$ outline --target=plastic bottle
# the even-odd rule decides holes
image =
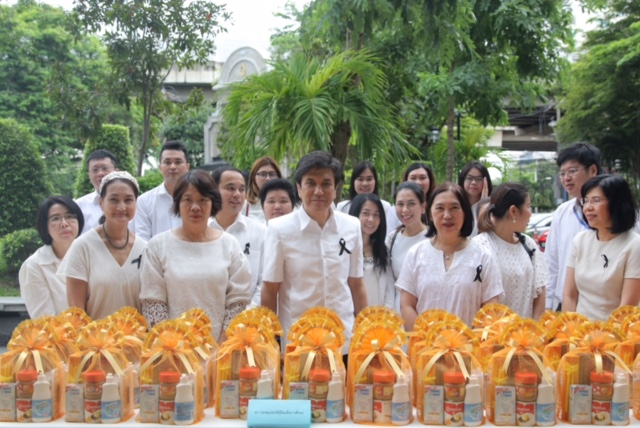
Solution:
[[[408,425],[411,419],[412,407],[410,401],[409,386],[406,381],[404,377],[398,379],[393,388],[392,405],[392,425]]]
[[[444,404],[444,424],[451,426],[462,426],[464,422],[465,379],[464,375],[460,372],[445,372],[443,376],[444,386],[444,395],[445,399]]]
[[[344,388],[342,379],[340,375],[336,370],[332,374],[332,378],[328,385],[328,390],[326,406],[326,422],[331,423],[338,423],[343,421],[345,409]]]
[[[536,373],[523,371],[515,373],[516,403],[516,422],[518,426],[534,426],[536,423],[536,405],[538,389],[538,376]]]
[[[613,391],[611,413],[611,425],[627,425],[629,422],[629,390],[627,380],[627,375],[624,373],[617,373],[615,382],[613,387]]]
[[[613,390],[613,373],[606,371],[599,373],[593,370],[590,375],[592,391],[592,424],[597,425],[611,425],[611,405]]]
[[[257,398],[258,381],[261,375],[261,368],[246,366],[239,369],[239,415],[240,419],[246,420],[247,416],[249,400]]]
[[[40,374],[34,385],[34,390],[32,400],[32,421],[38,423],[51,421],[52,417],[52,401],[51,384],[46,379],[45,374]]]
[[[171,371],[165,371],[159,373],[159,382],[158,405],[159,419],[161,424],[174,425],[175,401],[177,384],[180,380],[181,375],[179,372]]]
[[[384,370],[378,370],[373,372],[373,380],[374,384],[373,389],[373,420],[374,424],[389,424],[392,422],[391,417],[391,411],[392,405],[391,401],[393,396],[393,388],[396,378],[394,371]]]
[[[261,370],[260,378],[257,383],[257,388],[256,399],[273,399],[274,396],[273,391],[273,383],[271,379],[267,370]]]
[[[32,399],[34,388],[34,384],[38,377],[36,370],[20,370],[16,376],[16,399],[17,421],[20,422],[32,422]]]
[[[464,425],[466,426],[473,427],[481,425],[483,418],[482,398],[480,381],[477,376],[472,375],[466,388],[466,392],[464,402]]]
[[[326,422],[326,402],[328,394],[328,384],[331,379],[331,372],[327,369],[311,369],[309,372],[309,398],[311,402],[312,422]]]
[[[538,387],[538,392],[536,404],[536,426],[554,426],[556,419],[554,389],[553,385],[548,383],[541,383]]]
[[[102,387],[106,378],[106,372],[99,370],[85,372],[83,375],[84,387],[84,403],[85,423],[101,423],[101,405]]]
[[[119,423],[122,417],[122,410],[119,386],[117,379],[112,374],[108,374],[102,388],[101,405],[101,409],[102,423]]]
[[[174,420],[176,425],[189,425],[193,423],[195,418],[195,404],[192,384],[187,380],[187,375],[183,374],[181,377],[180,382],[177,386],[176,391]]]

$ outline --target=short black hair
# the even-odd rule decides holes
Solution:
[[[377,173],[374,165],[368,161],[362,161],[354,166],[351,177],[350,182],[349,196],[349,200],[353,200],[357,194],[355,188],[355,182],[359,176],[363,174],[367,169],[371,170],[375,182],[373,191],[371,193],[378,195],[378,182]]]
[[[80,208],[71,198],[64,196],[51,196],[44,199],[40,205],[37,214],[37,231],[42,240],[45,245],[52,245],[52,238],[49,233],[48,229],[49,211],[52,206],[58,204],[65,206],[69,212],[77,216],[78,226],[78,234],[76,238],[81,234],[84,226],[84,217]]]
[[[359,218],[362,208],[367,201],[373,202],[378,208],[380,215],[380,224],[376,231],[372,234],[370,238],[372,246],[374,265],[380,272],[386,271],[388,264],[388,251],[385,244],[386,232],[386,217],[384,208],[379,197],[372,193],[363,193],[355,196],[350,205],[349,215]]]
[[[402,180],[407,181],[410,173],[418,169],[425,169],[429,178],[429,190],[427,196],[427,203],[430,196],[428,195],[432,193],[436,186],[436,181],[435,176],[431,167],[425,163],[421,162],[412,163],[404,172]]]
[[[267,196],[270,191],[278,190],[282,190],[286,191],[291,201],[293,208],[296,204],[296,196],[294,190],[294,186],[287,179],[281,178],[276,179],[267,180],[260,190],[259,197],[261,206],[263,207],[266,200]]]
[[[177,140],[171,140],[167,141],[162,145],[159,156],[159,160],[161,161],[163,152],[167,150],[171,150],[182,151],[184,154],[186,163],[189,163],[189,158],[187,149],[185,145],[181,141]]]
[[[331,170],[334,176],[334,186],[337,187],[344,179],[344,175],[341,163],[328,152],[320,151],[312,151],[304,156],[299,160],[295,174],[295,180],[298,185],[302,185],[302,179],[309,171],[319,169],[327,169]]]
[[[113,164],[116,169],[118,168],[118,160],[116,156],[111,152],[107,150],[103,149],[99,149],[92,152],[87,158],[86,164],[89,169],[89,162],[95,160],[99,160],[107,158],[111,160]]]
[[[178,179],[173,195],[173,212],[176,216],[180,216],[180,202],[182,197],[190,185],[194,186],[202,196],[209,198],[212,202],[212,208],[210,217],[214,217],[220,210],[222,206],[222,198],[213,179],[210,174],[203,170],[199,169],[189,171]]]
[[[617,234],[625,232],[634,228],[638,216],[636,203],[630,187],[627,181],[619,175],[610,175],[606,174],[593,177],[587,180],[584,184],[581,190],[581,197],[585,198],[589,191],[597,187],[601,189],[608,201],[608,209],[612,224],[609,230],[612,234]],[[583,212],[583,217],[587,222],[586,217]]]
[[[239,169],[230,165],[224,165],[215,169],[210,173],[216,186],[219,186],[220,181],[223,173],[229,171],[233,172],[237,172],[242,175],[245,181],[246,186],[247,178],[245,174]]]
[[[474,168],[479,170],[483,178],[487,178],[488,192],[489,197],[492,193],[493,188],[490,175],[485,165],[480,162],[475,161],[468,163],[463,167],[458,176],[458,185],[463,189],[465,196],[467,191],[464,191],[464,182],[466,177],[469,173]]]
[[[596,165],[597,170],[597,174],[601,174],[601,153],[598,148],[590,144],[580,142],[572,145],[564,149],[558,154],[557,164],[560,168],[562,164],[568,161],[572,160],[576,161],[586,168],[590,167],[592,165]]]
[[[473,225],[474,219],[470,203],[463,188],[455,183],[449,182],[445,182],[438,186],[433,192],[431,196],[431,204],[439,194],[450,191],[455,195],[459,202],[464,216],[464,221],[459,236],[464,237],[469,237],[473,231]],[[429,227],[426,237],[433,237],[437,235],[437,231],[433,222],[431,220]]]

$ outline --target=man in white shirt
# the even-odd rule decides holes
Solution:
[[[138,198],[136,214],[134,221],[136,235],[147,241],[159,233],[179,227],[182,223],[181,218],[172,212],[173,198],[173,193],[179,178],[183,176],[189,170],[188,153],[186,148],[180,141],[168,141],[163,144],[160,153],[160,164],[159,168],[164,180],[160,185],[144,193]]]
[[[577,234],[588,229],[588,225],[582,216],[581,191],[583,185],[589,178],[600,174],[601,155],[600,150],[593,146],[585,143],[577,143],[559,152],[557,163],[560,169],[559,176],[562,185],[572,199],[563,203],[556,209],[548,236],[544,255],[549,271],[549,278],[546,288],[546,309],[552,309],[561,310],[567,264],[571,251],[573,240]]]
[[[76,204],[80,207],[84,217],[84,226],[81,232],[82,234],[89,230],[98,226],[100,217],[104,214],[99,204],[99,190],[103,177],[110,173],[118,169],[118,161],[115,155],[108,150],[98,149],[90,154],[87,158],[87,168],[90,180],[95,190],[75,200]]]
[[[295,176],[299,196],[303,203],[301,209],[268,221],[263,270],[262,305],[277,312],[286,335],[291,325],[307,310],[319,305],[335,310],[344,323],[347,342],[343,348],[343,353],[347,352],[355,316],[368,304],[363,279],[363,250],[359,219],[332,209],[338,183],[343,179],[342,166],[339,161],[326,152],[314,151],[301,158]],[[282,347],[286,346],[286,337],[282,337]]]
[[[212,175],[222,199],[222,207],[209,222],[210,227],[224,231],[234,236],[237,240],[250,263],[252,280],[251,297],[251,302],[248,307],[260,306],[260,292],[262,277],[262,263],[264,242],[266,231],[266,226],[260,222],[241,214],[245,203],[246,195],[246,182],[243,174],[239,169],[229,166],[222,166],[213,171]]]

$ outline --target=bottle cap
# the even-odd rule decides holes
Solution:
[[[394,383],[396,379],[396,375],[393,371],[385,370],[378,370],[373,372],[373,380],[374,382],[385,383]]]
[[[266,379],[270,380],[269,372],[266,370],[262,370],[260,375],[260,379],[262,380],[266,380]]]
[[[159,381],[162,383],[178,383],[180,380],[181,374],[178,372],[168,371],[164,371],[166,372],[160,372],[159,377]]]
[[[309,379],[318,382],[328,382],[331,378],[331,374],[329,370],[325,369],[313,369],[309,371]]]
[[[106,377],[105,371],[97,370],[95,371],[89,371],[84,373],[83,376],[84,382],[101,382],[105,381]]]
[[[18,372],[16,377],[18,381],[24,382],[35,381],[38,377],[38,373],[34,370],[23,370]]]
[[[256,367],[252,367],[246,366],[239,369],[239,377],[243,379],[258,379],[260,376],[261,372],[260,368]]]
[[[522,384],[533,385],[538,383],[538,377],[536,373],[530,372],[517,372],[515,375],[515,382],[518,383]]]
[[[443,379],[445,383],[456,384],[463,384],[465,383],[465,379],[464,375],[460,372],[445,372],[443,376]]]
[[[613,381],[613,373],[611,372],[604,371],[601,373],[595,372],[597,371],[592,371],[590,374],[590,379],[592,382],[605,383],[612,383]]]

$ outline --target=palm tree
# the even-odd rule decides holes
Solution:
[[[237,165],[250,165],[257,157],[268,154],[279,160],[295,160],[311,150],[323,150],[331,152],[344,165],[348,155],[357,160],[368,159],[387,166],[398,164],[417,151],[408,143],[398,129],[390,107],[385,102],[386,77],[377,66],[377,60],[365,51],[346,51],[322,61],[299,54],[273,64],[273,70],[253,76],[231,86],[227,104],[223,111],[227,139],[222,146],[223,152],[232,156]]]

